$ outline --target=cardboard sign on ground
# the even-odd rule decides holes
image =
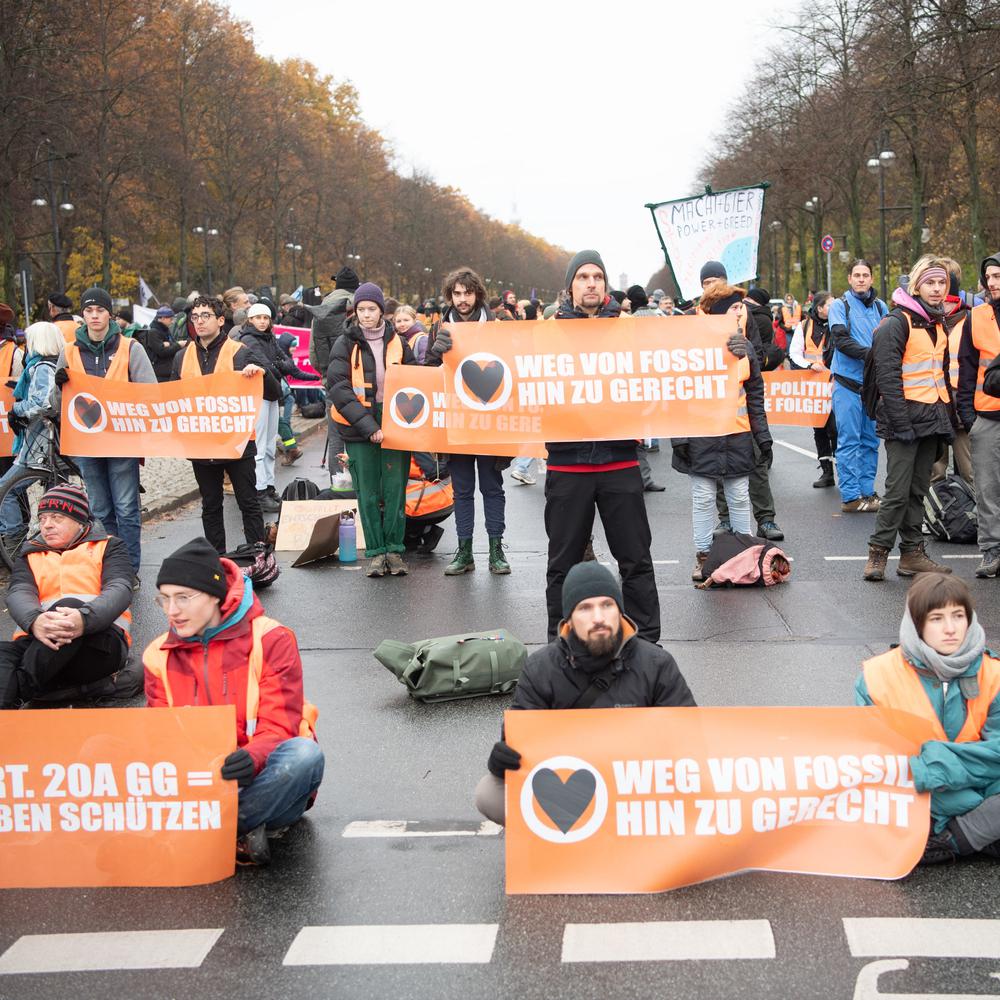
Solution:
[[[364,533],[358,513],[358,501],[354,499],[337,500],[317,500],[283,501],[279,521],[275,550],[301,553],[292,566],[298,566],[335,553],[338,547],[339,533],[339,515],[346,511],[354,512],[356,529],[357,548],[360,553],[365,547]]]

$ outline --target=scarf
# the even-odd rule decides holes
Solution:
[[[941,654],[931,648],[920,637],[907,607],[904,612],[899,631],[900,647],[906,659],[916,666],[930,672],[939,680],[946,683],[958,679],[961,691],[966,700],[978,694],[978,678],[975,674],[964,676],[970,667],[980,659],[986,647],[985,633],[974,612],[964,641],[955,653],[948,655]]]
[[[44,359],[42,355],[33,353],[26,358],[21,375],[18,380],[13,391],[13,397],[15,401],[22,401],[27,398],[29,390],[32,370]]]
[[[361,328],[362,334],[374,356],[376,371],[376,392],[375,401],[381,403],[384,399],[385,362],[384,357],[384,340],[386,332],[386,324],[384,320],[374,329]]]

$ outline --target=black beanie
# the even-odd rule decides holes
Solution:
[[[743,296],[741,292],[737,291],[713,303],[708,310],[709,315],[722,315],[727,313],[731,307],[743,301]]]
[[[157,576],[156,587],[167,584],[187,587],[223,599],[229,591],[225,573],[216,550],[203,536],[192,540],[184,545],[164,560]]]
[[[646,307],[649,301],[648,297],[643,286],[633,285],[626,290],[626,297],[628,298],[633,309]]]
[[[623,608],[623,597],[620,584],[610,570],[595,561],[586,561],[574,565],[566,575],[562,589],[562,612],[564,620],[570,618],[573,611],[580,602],[594,597],[612,597],[621,612]]]
[[[768,306],[770,299],[770,294],[767,290],[760,287],[756,287],[747,292],[747,298],[759,305],[764,306]]]
[[[351,291],[355,291],[359,288],[360,282],[358,276],[354,270],[348,266],[344,266],[337,271],[333,278],[337,289]]]
[[[113,303],[111,297],[107,291],[101,288],[95,286],[86,290],[81,297],[80,304],[81,313],[88,306],[97,306],[105,309],[110,313],[113,308]]]
[[[585,264],[594,264],[600,268],[604,276],[606,285],[607,285],[607,272],[603,261],[599,253],[595,250],[581,250],[571,259],[567,268],[565,288],[570,290],[574,278],[578,270]]]
[[[702,283],[708,278],[715,278],[728,281],[728,277],[726,269],[722,263],[714,260],[709,260],[703,265],[700,272],[700,282]]]

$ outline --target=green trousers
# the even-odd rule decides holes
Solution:
[[[359,511],[365,542],[366,556],[371,557],[389,552],[404,553],[405,500],[410,460],[409,452],[386,449],[369,441],[361,442],[348,442],[346,444],[349,471],[358,497]],[[376,419],[380,418],[381,406],[376,406]]]

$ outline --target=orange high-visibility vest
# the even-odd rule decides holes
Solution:
[[[929,699],[926,691],[916,671],[898,647],[864,662],[863,673],[868,693],[877,706],[901,710],[925,719],[933,728],[937,740],[949,739]],[[979,694],[966,702],[967,717],[954,742],[971,742],[979,740],[992,703],[1000,691],[1000,662],[984,652],[978,676]]]
[[[129,356],[133,341],[129,338],[121,337],[119,346],[104,377],[110,380],[129,381]],[[65,348],[65,366],[68,370],[86,374],[80,353],[80,347],[75,342]]]
[[[972,341],[979,353],[979,362],[974,400],[974,406],[977,411],[1000,411],[1000,398],[988,395],[983,390],[985,372],[989,364],[1000,352],[1000,334],[994,309],[992,303],[984,303],[973,308],[970,313]]]
[[[949,379],[953,392],[957,391],[959,378],[959,350],[962,336],[965,326],[966,316],[964,313],[955,325],[949,332],[948,336],[949,356]]]
[[[822,337],[817,341],[814,336],[816,325],[812,317],[806,317],[802,322],[804,346],[802,355],[809,364],[817,363],[823,364],[823,354]]]
[[[352,388],[357,398],[365,407],[370,408],[372,404],[366,397],[366,390],[373,387],[371,383],[365,383],[363,361],[359,344],[355,344],[352,349],[351,362],[351,370]],[[398,334],[387,345],[385,358],[386,366],[402,364],[403,358],[402,343]],[[348,426],[351,422],[341,415],[334,405],[330,405],[330,416],[337,422]]]
[[[76,598],[86,602],[94,601],[101,593],[103,558],[108,542],[106,538],[98,541],[86,542],[64,551],[44,551],[28,553],[27,561],[37,586],[40,606],[44,612],[62,598]],[[114,622],[122,631],[127,641],[131,645],[131,611],[128,607]],[[13,635],[13,640],[26,635],[25,631],[18,629]]]
[[[791,329],[800,322],[802,317],[801,310],[801,306],[796,302],[792,308],[785,305],[781,306],[782,322],[787,329]]]
[[[429,339],[429,334],[425,332],[419,332],[419,331],[407,339],[408,344],[416,357],[417,351],[417,346],[422,338],[425,340]]]
[[[0,380],[6,380],[11,377],[14,355],[17,349],[17,344],[12,340],[8,341],[4,341],[0,347]]]
[[[219,352],[214,372],[235,372],[234,359],[242,345],[220,333],[224,340]],[[181,378],[201,377],[202,373],[197,355],[197,345],[193,341],[185,348],[180,374]]]
[[[248,673],[246,715],[246,732],[248,739],[254,734],[258,717],[260,694],[260,680],[263,668],[263,637],[275,628],[281,626],[278,621],[262,615],[251,620],[251,649],[248,661]],[[165,632],[152,641],[143,654],[143,666],[161,682],[168,707],[174,707],[167,668],[170,651],[161,648],[169,634]],[[309,738],[315,738],[315,726],[319,712],[316,706],[304,699],[298,736]]]
[[[450,480],[430,481],[423,478],[415,462],[411,458],[411,465],[406,492],[405,507],[405,517],[413,519],[422,519],[449,509],[454,505],[453,487]]]
[[[947,343],[947,336],[941,324],[934,325],[938,335],[936,343],[932,341],[929,330],[914,326],[909,313],[904,313],[909,330],[901,365],[903,395],[906,400],[926,404],[933,404],[940,401],[947,403],[949,399],[944,372],[944,356]]]
[[[74,320],[59,320],[54,323],[60,330],[67,345],[72,345],[75,341],[76,330],[79,328],[79,324]]]

